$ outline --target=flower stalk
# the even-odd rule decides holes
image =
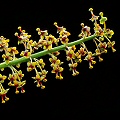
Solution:
[[[38,58],[49,54],[50,53],[62,50],[65,50],[66,49],[66,45],[64,44],[65,45],[61,45],[53,48],[49,50],[44,50],[30,55],[31,58]],[[24,57],[20,57],[20,58],[10,61],[7,65],[6,62],[0,63],[0,69],[8,67],[12,65],[13,66],[19,64],[17,63],[22,63],[27,62],[31,59],[30,58]],[[92,40],[97,36],[95,35],[91,35],[91,36],[84,38],[82,38],[78,40],[68,43],[67,46],[70,47],[74,45],[77,45],[83,43],[87,41]]]

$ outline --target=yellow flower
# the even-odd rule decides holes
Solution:
[[[20,54],[20,56],[23,56],[29,58],[31,54],[31,52],[28,52],[28,50],[24,51],[23,50]]]
[[[12,55],[17,54],[19,53],[17,49],[16,51],[16,47],[11,47],[6,50]]]
[[[29,72],[33,70],[34,69],[35,69],[37,63],[36,62],[32,62],[31,64],[30,60],[28,63],[27,61],[27,71]]]
[[[18,77],[20,78],[17,78],[21,80],[24,76],[24,73],[23,75],[21,70],[18,71]]]
[[[0,74],[0,83],[4,83],[4,82],[7,77],[7,76]]]

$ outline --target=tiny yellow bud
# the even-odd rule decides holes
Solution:
[[[57,24],[57,22],[54,22],[55,27]]]
[[[40,59],[39,62],[41,65],[43,63],[43,59]]]
[[[100,12],[99,14],[102,18],[103,16],[103,12]]]
[[[56,64],[60,64],[60,60],[58,60],[60,59],[56,60]]]
[[[7,97],[6,96],[5,101],[8,101],[10,99]]]
[[[112,52],[116,52],[116,48],[115,50],[112,46]]]
[[[107,50],[104,50],[104,53],[107,53]]]
[[[56,79],[59,79],[60,78],[57,74],[56,77]]]
[[[45,89],[45,85],[44,87],[42,84],[41,89]]]
[[[18,29],[19,31],[21,28],[21,26],[19,26]]]
[[[90,64],[89,69],[92,69],[94,67],[91,65]]]
[[[84,23],[81,23],[81,26],[84,27]]]
[[[82,61],[82,59],[79,59],[80,64]]]
[[[2,103],[5,103],[5,100],[2,100]]]
[[[76,76],[76,74],[77,73],[73,72],[72,76]]]
[[[59,79],[62,80],[64,78],[60,75]]]
[[[26,36],[29,38],[32,36],[30,35]],[[31,40],[31,42],[32,42],[32,41]]]
[[[36,31],[40,31],[40,28],[36,28]]]
[[[76,71],[76,75],[80,74],[78,73],[80,72]]]
[[[96,61],[92,61],[92,64],[96,64]]]
[[[39,87],[40,87],[40,84],[38,82],[36,86]]]
[[[93,12],[93,8],[89,8],[90,13],[92,10]]]
[[[16,89],[15,94],[18,94],[20,92],[17,90]]]

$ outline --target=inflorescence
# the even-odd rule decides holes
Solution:
[[[29,35],[26,31],[21,28],[21,26],[18,27],[19,33],[17,32],[16,31],[15,35],[18,39],[18,45],[23,44],[25,49],[19,53],[19,52],[16,47],[9,47],[9,39],[7,39],[3,36],[0,37],[0,52],[4,52],[3,56],[2,54],[3,62],[5,63],[1,63],[0,66],[1,71],[3,71],[5,67],[5,65],[9,68],[10,68],[11,72],[8,77],[4,75],[0,74],[0,95],[2,99],[2,103],[4,103],[10,99],[6,96],[6,95],[10,88],[6,89],[3,86],[4,81],[8,78],[8,86],[14,86],[15,88],[15,93],[18,94],[19,92],[24,93],[25,93],[24,85],[26,84],[26,80],[23,80],[24,75],[21,70],[16,70],[19,69],[22,62],[17,62],[12,65],[11,66],[11,61],[16,61],[20,59],[15,56],[18,54],[20,55],[22,59],[26,60],[27,66],[27,71],[30,72],[34,70],[36,74],[36,75],[31,78],[34,79],[34,83],[36,83],[36,86],[41,88],[42,89],[46,88],[45,87],[44,82],[47,82],[47,77],[46,77],[48,72],[45,68],[45,63],[41,57],[39,60],[39,56],[40,57],[47,54],[50,56],[49,60],[51,64],[52,69],[51,73],[54,73],[56,78],[62,80],[63,78],[62,73],[64,69],[61,65],[64,63],[57,57],[60,53],[59,50],[64,50],[66,53],[66,60],[70,62],[69,63],[68,65],[70,69],[68,70],[72,71],[72,75],[75,76],[79,74],[77,70],[78,63],[81,63],[83,59],[84,60],[88,61],[89,65],[90,70],[96,62],[94,58],[97,56],[99,60],[99,62],[103,61],[103,58],[101,57],[103,53],[107,53],[107,48],[111,48],[113,53],[114,52],[116,51],[114,48],[115,41],[111,41],[112,36],[114,32],[108,28],[106,26],[107,17],[104,17],[102,12],[99,13],[99,16],[94,15],[93,10],[91,7],[89,10],[92,16],[90,20],[93,22],[94,26],[94,33],[95,34],[91,35],[91,29],[89,26],[85,26],[84,23],[80,23],[82,28],[80,34],[77,36],[80,38],[79,42],[80,47],[77,51],[75,46],[79,43],[77,42],[75,41],[71,43],[69,43],[69,38],[68,38],[71,34],[67,31],[65,27],[61,26],[63,27],[58,26],[57,22],[54,22],[54,26],[57,28],[57,32],[60,36],[57,38],[51,34],[50,33],[49,35],[47,30],[42,30],[39,28],[36,29],[40,38],[38,42],[31,39],[31,35]],[[85,46],[85,41],[87,41],[87,39],[90,40],[92,39],[95,44],[96,48],[94,52],[88,50],[86,44]],[[37,57],[35,57],[31,56],[40,48],[42,48],[45,54],[40,53]],[[58,46],[58,42],[59,43],[63,44],[60,46]],[[55,44],[56,48],[52,46]],[[91,39],[90,36],[94,36]]]

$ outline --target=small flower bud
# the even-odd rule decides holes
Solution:
[[[45,85],[44,87],[42,84],[41,89],[45,89]]]

